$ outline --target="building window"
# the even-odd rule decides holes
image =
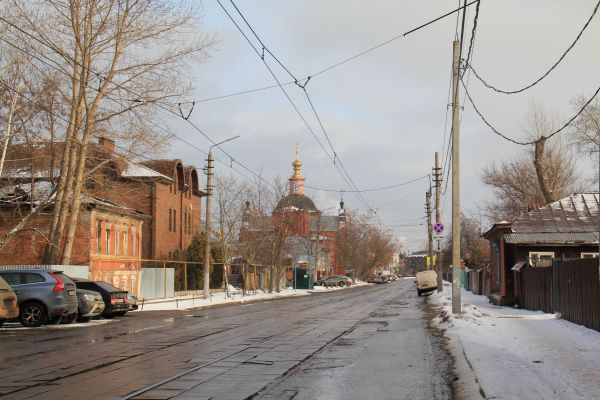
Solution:
[[[96,244],[97,248],[96,250],[97,254],[101,254],[102,240],[102,223],[99,219],[96,222]]]
[[[599,254],[598,252],[582,252],[581,254],[581,258],[598,258]]]
[[[109,223],[106,224],[105,233],[105,251],[107,255],[110,254],[111,250],[110,242],[111,234],[111,224]]]
[[[552,266],[552,262],[554,258],[554,252],[529,252],[529,262],[531,266],[536,267],[548,267]]]
[[[172,231],[172,211],[173,210],[169,209],[169,231]]]
[[[176,221],[177,223],[176,216],[176,210],[173,210],[173,231],[176,232],[176,225],[177,227]]]
[[[123,244],[122,242],[123,248],[123,255],[129,255],[128,242],[129,227],[127,225],[123,225]]]
[[[119,245],[120,243],[120,226],[117,224],[115,224],[115,255],[119,255],[120,253]]]
[[[184,215],[184,227],[183,231],[186,235],[187,233],[188,225],[187,212],[185,212]]]

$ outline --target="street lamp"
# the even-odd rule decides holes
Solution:
[[[212,185],[212,164],[213,160],[212,155],[212,148],[220,145],[226,142],[239,138],[240,134],[235,136],[214,144],[209,147],[207,163],[207,178],[206,197],[205,240],[205,247],[204,266],[203,270],[204,274],[203,291],[203,295],[204,299],[209,299],[210,260],[210,253],[211,249],[210,244],[211,218],[211,207]]]

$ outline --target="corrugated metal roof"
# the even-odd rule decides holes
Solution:
[[[598,208],[599,198],[598,193],[584,193],[582,194],[574,194],[540,208],[533,210],[527,214],[516,219],[512,226],[514,233],[529,233],[542,232],[546,233],[587,232],[598,232]]]
[[[533,233],[529,232],[527,233],[513,233],[505,234],[504,239],[505,243],[514,244],[566,244],[570,243],[579,244],[591,244],[598,243],[598,232],[553,232]]]

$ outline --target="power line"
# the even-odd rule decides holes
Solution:
[[[215,144],[215,141],[194,124],[186,118],[172,110],[159,104],[152,99],[149,102],[146,97],[134,92],[134,91],[115,82],[111,81],[115,86],[131,94],[135,95],[136,99],[145,99],[148,104],[157,107],[174,115],[182,117],[189,124],[198,132],[213,144]],[[57,53],[59,52],[52,46],[0,16],[0,20],[31,38],[46,47]],[[275,186],[250,169],[242,163],[236,160],[228,153],[219,146],[217,146],[224,154],[230,158],[231,164],[236,163],[249,172],[257,178],[273,188],[275,188]],[[100,79],[105,79],[99,74],[87,67],[80,64],[78,61],[67,55],[63,55],[76,65],[85,69]],[[58,67],[44,62],[35,56],[13,44],[8,42],[2,38],[0,39],[8,43],[12,46],[32,56],[47,65],[67,75],[69,74]],[[188,145],[206,154],[207,153],[174,134],[167,131],[168,134],[178,139]],[[217,160],[242,176],[247,179],[247,177],[223,161]],[[109,95],[104,96],[114,101]],[[156,126],[163,130],[163,128],[152,122]],[[91,88],[90,86],[86,84],[86,87]]]
[[[337,155],[333,149],[333,158],[329,153],[318,138],[306,119],[300,111],[287,92],[283,87],[281,83],[265,59],[254,45],[235,20],[219,0],[217,2],[232,22],[261,59],[264,64],[277,83],[280,88],[283,92],[285,96],[317,142],[334,165],[348,186],[354,189],[359,200],[367,209],[372,210],[372,209],[358,191],[358,189],[345,169],[342,164],[341,166],[346,174],[345,176],[342,171],[336,162]],[[256,37],[256,34],[242,14],[242,17]],[[236,9],[241,16],[240,10],[236,8]],[[258,39],[262,46],[262,41],[258,38]],[[304,89],[306,88],[304,86],[298,85]]]
[[[472,70],[477,79],[481,81],[484,86],[495,91],[496,92],[504,94],[514,94],[522,92],[536,85],[545,78],[558,66],[579,40],[586,29],[594,17],[600,5],[600,0],[596,5],[591,15],[583,27],[580,31],[575,39],[562,55],[559,58],[543,75],[533,82],[519,89],[513,90],[507,90],[499,89],[485,81],[480,75],[473,67],[472,65],[467,62],[465,67]]]
[[[308,79],[324,73],[337,67],[371,52],[392,42],[400,38],[402,38],[427,26],[460,11],[463,8],[459,6],[458,8],[425,23],[402,34],[396,36],[392,38],[341,61],[323,69],[318,72],[296,80],[295,75],[291,74],[289,75],[294,77],[294,80],[280,84],[286,86],[292,84],[296,84],[307,81]],[[239,91],[223,95],[206,98],[202,99],[194,100],[195,103],[199,103],[223,99],[240,95],[277,88],[280,85],[272,85],[259,88]],[[255,50],[260,57],[264,58],[263,54],[255,48]],[[465,5],[468,7],[476,2],[480,0],[475,0]],[[269,50],[268,53],[279,63],[279,59],[276,59]],[[268,50],[266,46],[264,50]],[[302,87],[304,85],[298,85]]]
[[[425,178],[429,176],[428,174],[415,179],[398,184],[370,189],[364,189],[358,192],[371,192],[385,190],[402,186],[418,181]],[[334,192],[351,193],[356,191],[351,191],[339,189],[324,189],[316,187],[304,185],[308,188],[319,191],[330,192]]]
[[[600,85],[595,92],[583,106],[577,112],[574,116],[573,116],[565,123],[559,128],[547,136],[531,141],[526,142],[517,140],[510,137],[504,134],[499,131],[485,118],[476,105],[473,100],[464,83],[461,78],[461,83],[464,89],[468,99],[476,113],[489,128],[497,135],[501,137],[506,140],[519,145],[531,145],[536,143],[540,140],[544,139],[548,139],[559,133],[569,126],[585,109],[593,100],[597,96],[600,91]]]
[[[347,58],[314,74],[310,76],[315,77],[331,70],[373,51],[394,41],[398,39],[403,38],[409,35],[451,15],[458,12],[462,9],[471,5],[479,1],[480,0],[474,0],[462,7],[459,7],[438,17],[416,27],[402,34],[396,36],[361,52],[353,56]]]

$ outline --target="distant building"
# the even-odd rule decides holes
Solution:
[[[191,243],[193,235],[201,230],[201,198],[205,194],[200,190],[198,174],[194,166],[184,166],[181,160],[153,160],[134,162],[115,152],[114,142],[102,137],[98,142],[89,144],[86,166],[86,180],[82,190],[82,207],[77,228],[71,263],[89,265],[94,278],[112,281],[119,286],[127,288],[134,279],[131,275],[144,259],[169,260],[177,250],[185,249]],[[3,174],[0,178],[0,235],[14,228],[31,209],[53,190],[58,178],[58,170],[65,143],[42,142],[32,146],[16,145],[9,148]],[[0,253],[0,263],[38,264],[42,262],[52,216],[52,205],[31,220]]]
[[[242,227],[240,236],[242,241],[255,237],[269,235],[279,235],[285,238],[283,264],[291,266],[302,261],[305,266],[308,260],[320,275],[345,274],[346,270],[345,266],[336,264],[335,244],[338,233],[344,228],[345,219],[344,202],[340,202],[339,216],[322,215],[312,200],[304,194],[305,179],[301,172],[302,163],[297,152],[296,159],[292,162],[293,172],[289,180],[289,194],[282,198],[278,203],[270,216],[253,216],[250,207],[251,203],[247,202],[244,210]]]

